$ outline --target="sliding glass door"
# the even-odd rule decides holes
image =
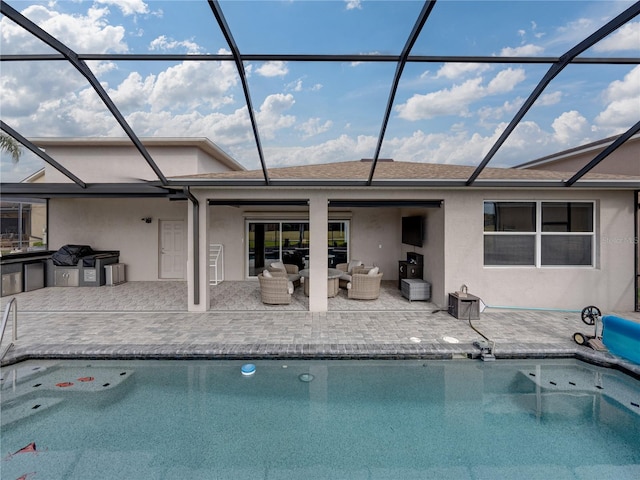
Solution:
[[[301,269],[308,267],[309,253],[309,221],[247,221],[247,276],[252,277],[256,276],[272,262],[280,260],[284,263],[297,265]],[[333,221],[328,223],[328,234],[327,239],[329,266],[332,267],[339,263],[347,262],[348,240],[348,221]]]

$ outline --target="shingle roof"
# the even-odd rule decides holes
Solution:
[[[379,161],[376,166],[374,180],[467,180],[475,170],[474,166],[388,161]],[[371,161],[349,161],[324,164],[274,168],[269,169],[270,178],[274,180],[367,180],[371,167]],[[478,178],[488,180],[566,180],[572,177],[573,172],[566,172],[535,170],[524,170],[509,168],[485,168]],[[176,177],[178,178],[222,180],[226,179],[233,180],[262,179],[263,175],[262,170],[249,170],[245,171],[212,173]],[[589,173],[582,177],[586,180],[630,180],[637,179],[640,187],[640,177],[633,177],[622,175]]]

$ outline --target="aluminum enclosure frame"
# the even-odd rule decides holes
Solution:
[[[385,112],[383,116],[370,171],[367,179],[349,184],[360,186],[381,186],[380,182],[374,180],[376,166],[400,79],[405,65],[410,62],[519,63],[551,64],[549,71],[534,89],[525,103],[464,185],[492,186],[476,179],[506,140],[552,79],[569,64],[640,64],[640,58],[576,58],[579,54],[640,14],[640,1],[634,4],[591,35],[577,44],[560,57],[498,57],[476,56],[411,56],[410,52],[437,1],[433,0],[425,2],[401,53],[397,55],[360,54],[344,55],[305,55],[245,54],[238,48],[219,2],[215,0],[208,0],[211,11],[232,52],[231,55],[78,54],[23,16],[4,0],[0,3],[0,12],[60,53],[56,54],[20,55],[0,55],[0,61],[47,61],[54,60],[67,61],[84,76],[157,176],[162,187],[178,188],[196,185],[188,181],[168,180],[85,62],[89,60],[140,61],[164,61],[168,60],[195,61],[231,61],[235,63],[242,86],[263,174],[262,186],[290,185],[294,182],[276,182],[270,178],[252,105],[248,79],[243,65],[244,61],[337,62],[348,61],[371,62],[392,62],[397,64]],[[134,190],[115,184],[105,184],[99,187],[87,188],[86,184],[38,149],[34,149],[26,143],[28,148],[75,182],[87,196],[93,196],[99,190],[103,196],[111,185],[113,195],[135,195]],[[639,121],[563,185],[569,187],[578,185],[577,181],[640,129]],[[255,181],[234,180],[217,183],[212,181],[206,185],[244,186],[257,186]],[[382,182],[386,186],[430,186],[429,182]],[[1,129],[21,141],[26,139],[2,121]],[[339,181],[323,181],[322,186],[341,186],[347,183]],[[295,185],[320,186],[316,180],[295,182]],[[500,186],[523,186],[518,182],[500,182]],[[144,196],[150,194],[144,187],[138,194]],[[81,193],[71,188],[69,195],[76,196]],[[3,192],[10,185],[3,183]],[[168,190],[164,190],[164,195],[172,195]],[[50,194],[65,195],[62,191]],[[546,186],[538,182],[535,186]],[[550,186],[558,186],[553,182]]]

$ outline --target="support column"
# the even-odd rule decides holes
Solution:
[[[310,268],[310,274],[307,280],[310,281],[309,306],[309,311],[314,312],[325,312],[328,310],[327,287],[328,254],[327,247],[328,209],[328,199],[326,194],[322,193],[315,193],[310,197],[309,210],[310,246],[309,256]]]
[[[188,201],[188,231],[187,248],[188,256],[187,265],[188,311],[193,312],[206,312],[209,308],[210,301],[209,280],[208,255],[209,223],[209,211],[206,199],[192,194],[193,198]]]

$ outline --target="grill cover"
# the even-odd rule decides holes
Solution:
[[[93,249],[89,246],[85,245],[65,245],[52,255],[51,259],[56,266],[73,266],[77,265],[79,260],[83,257],[94,253]]]

